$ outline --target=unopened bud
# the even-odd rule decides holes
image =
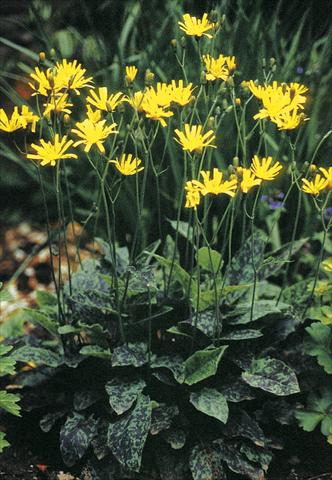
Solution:
[[[46,57],[46,55],[44,51],[41,51],[39,54],[39,59],[40,63],[43,63],[45,61]]]
[[[266,67],[266,61],[265,56],[262,60],[262,68],[265,69]]]
[[[235,168],[237,168],[239,164],[239,157],[235,156],[236,157],[233,157],[232,163]],[[240,168],[242,168],[241,166]]]
[[[276,63],[276,59],[273,57],[272,56],[269,60],[270,67],[272,68]]]
[[[186,48],[186,39],[183,35],[181,38],[181,44],[182,48]]]
[[[227,99],[223,99],[222,103],[222,107],[225,111],[228,107],[228,103]]]
[[[51,68],[47,70],[47,74],[46,75],[51,88],[55,87],[54,86],[54,75],[53,68],[52,70]]]
[[[217,106],[215,110],[215,114],[216,116],[220,116],[221,112],[221,110],[220,106]]]
[[[56,52],[54,48],[51,48],[50,51],[50,56],[51,60],[55,60],[56,54]]]
[[[172,46],[175,50],[177,47],[177,40],[176,39],[172,39],[170,43],[171,43]]]
[[[233,165],[229,165],[228,167],[228,171],[230,175],[233,174],[234,174],[234,169]]]
[[[151,86],[153,83],[155,78],[155,74],[148,69],[147,69],[145,73],[145,85],[147,86]]]
[[[226,83],[227,81],[227,83],[230,87],[234,87],[234,82],[233,77],[228,77]]]
[[[317,170],[317,166],[315,164],[311,164],[309,168],[311,172],[315,172]]]
[[[207,124],[208,128],[213,129],[215,126],[215,117],[211,116],[208,119],[208,120]]]
[[[271,67],[271,71],[274,73],[276,71],[277,67],[277,65],[275,64]]]
[[[241,99],[237,97],[235,100],[235,102],[236,106],[240,106],[241,104]]]
[[[70,117],[70,115],[66,113],[63,117],[63,120],[65,124],[69,124],[71,120]]]

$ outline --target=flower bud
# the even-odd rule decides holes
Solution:
[[[217,23],[219,19],[219,16],[217,11],[216,10],[212,10],[209,15],[209,20],[213,23]]]
[[[233,77],[228,77],[226,82],[230,87],[234,87],[234,82]]]
[[[186,48],[186,38],[183,36],[182,35],[180,42],[181,40],[181,44],[182,48]]]
[[[46,55],[44,51],[40,51],[42,52],[39,52],[39,59],[40,63],[43,63],[45,61],[46,57]]]
[[[221,112],[221,110],[220,106],[217,106],[215,110],[215,114],[216,116],[220,116]]]
[[[228,168],[227,168],[230,175],[233,174],[234,174],[234,169],[233,165],[228,165]]]
[[[173,38],[170,43],[171,43],[171,45],[175,50],[177,47],[177,40]]]
[[[222,107],[225,111],[228,107],[228,103],[227,99],[223,99],[222,103]]]
[[[213,129],[215,126],[215,118],[214,116],[210,116],[208,119],[207,125],[209,129]]]
[[[69,124],[71,120],[70,117],[70,115],[66,113],[63,117],[63,120],[65,124]]]
[[[240,106],[241,104],[241,99],[237,97],[235,100],[235,102],[236,106]]]
[[[266,61],[265,56],[262,60],[262,68],[265,69],[266,67]]]
[[[235,156],[236,157],[233,157],[232,163],[235,168],[241,168],[243,167],[238,167],[239,165],[239,157]]]
[[[272,68],[276,63],[276,59],[273,57],[272,56],[269,60],[270,67]]]
[[[317,166],[315,164],[311,164],[309,168],[310,172],[315,172],[317,170]]]
[[[55,87],[54,86],[54,73],[52,68],[49,68],[47,71],[46,75],[51,88]]]
[[[56,54],[56,52],[54,48],[51,48],[50,51],[50,57],[52,61],[55,60]]]
[[[153,83],[155,78],[155,74],[148,69],[147,69],[145,73],[145,85],[147,86],[151,86]]]

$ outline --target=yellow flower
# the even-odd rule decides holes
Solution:
[[[21,112],[20,117],[22,126],[25,130],[28,124],[31,124],[31,131],[35,133],[36,127],[36,123],[40,120],[39,116],[34,114],[34,113],[29,110],[28,106],[24,105],[23,105],[21,109]]]
[[[183,22],[178,22],[180,29],[184,31],[187,35],[192,36],[200,37],[204,35],[208,37],[208,38],[212,38],[212,34],[206,33],[210,30],[215,27],[215,24],[209,22],[207,13],[204,13],[202,18],[197,18],[188,14],[183,14]]]
[[[210,130],[202,136],[202,125],[196,125],[190,126],[190,124],[185,124],[184,128],[184,132],[177,129],[175,130],[175,134],[179,137],[174,139],[182,146],[183,150],[191,152],[201,153],[203,148],[208,147],[216,148],[217,147],[211,143],[215,140],[215,135],[213,131],[214,130]]]
[[[246,85],[255,96],[262,101],[263,106],[254,117],[254,119],[261,119],[268,118],[277,125],[280,130],[289,130],[297,128],[305,118],[303,114],[299,114],[299,110],[303,110],[306,97],[302,94],[307,92],[308,90],[306,86],[296,83],[287,84],[285,83],[279,84],[275,80],[271,85],[257,86],[254,82],[250,81]]]
[[[18,111],[18,107],[16,105],[10,118],[6,113],[1,107],[0,112],[0,130],[2,130],[6,132],[13,132],[21,128],[22,128],[22,120],[20,115]]]
[[[278,162],[271,166],[272,160],[272,156],[264,157],[261,160],[256,154],[252,160],[251,170],[255,176],[263,180],[274,180],[279,173],[283,166]]]
[[[262,180],[262,179],[258,178],[252,173],[250,169],[246,168],[242,168],[241,170],[242,178],[240,185],[240,187],[243,193],[248,193],[250,189],[261,184]]]
[[[130,104],[133,109],[138,111],[139,112],[143,111],[143,106],[144,94],[142,91],[138,91],[128,97],[126,97],[125,101],[126,101]]]
[[[200,187],[191,181],[187,181],[185,187],[186,195],[186,199],[185,208],[194,208],[196,209],[200,202],[200,191],[201,193]]]
[[[84,75],[87,70],[81,67],[83,66],[76,61],[78,60],[68,61],[64,58],[61,63],[57,61],[56,66],[55,86],[61,89],[67,89],[75,91],[76,94],[80,94],[79,89],[87,87],[88,88],[93,88],[92,77],[86,78]]]
[[[86,71],[76,60],[69,62],[65,59],[61,63],[57,62],[54,68],[50,68],[46,72],[41,70],[39,67],[35,67],[34,71],[30,75],[34,82],[30,82],[29,85],[34,91],[33,95],[41,94],[48,97],[51,92],[58,93],[62,90],[73,90],[79,95],[79,89],[86,87],[92,88],[92,77],[86,78],[84,75]]]
[[[202,195],[212,194],[216,195],[221,194],[226,194],[232,197],[235,195],[235,191],[237,187],[237,181],[235,178],[231,180],[223,181],[223,174],[218,168],[214,168],[212,178],[210,178],[211,172],[209,171],[201,171],[200,173],[203,178],[203,183],[202,183],[193,179],[193,183],[200,189]]]
[[[59,94],[51,95],[49,102],[48,102],[42,105],[46,108],[45,109],[43,115],[47,117],[49,117],[51,112],[60,113],[64,113],[71,114],[71,111],[69,107],[73,107],[73,104],[68,102],[68,95],[67,93],[63,94]]]
[[[94,90],[90,90],[90,95],[86,98],[87,102],[94,106],[96,108],[107,112],[114,111],[117,106],[124,101],[124,95],[122,92],[118,92],[115,94],[108,95],[107,87],[100,87],[97,94]]]
[[[87,104],[87,117],[91,122],[96,123],[100,121],[101,119],[101,111],[97,109],[97,110],[94,111],[89,104],[88,106]]]
[[[323,269],[328,272],[332,272],[332,257],[329,257],[327,258],[323,261],[321,265],[322,265]]]
[[[92,145],[96,145],[100,152],[104,154],[105,150],[103,143],[109,135],[113,134],[118,133],[115,129],[117,125],[115,122],[108,126],[105,125],[106,120],[102,120],[97,122],[93,122],[89,119],[86,119],[82,122],[76,123],[76,128],[71,131],[76,134],[82,139],[75,142],[73,147],[75,147],[81,144],[85,145],[84,151],[89,152],[92,146]]]
[[[68,158],[77,158],[77,155],[73,153],[65,153],[68,149],[73,143],[73,140],[68,140],[67,136],[63,136],[61,141],[58,134],[56,134],[53,140],[47,142],[41,138],[40,145],[32,144],[31,147],[37,152],[34,154],[28,154],[27,158],[40,161],[42,166],[49,164],[52,166],[55,166],[57,160]]]
[[[163,108],[166,108],[170,106],[171,100],[172,90],[171,86],[167,84],[162,82],[158,82],[155,88],[153,87],[148,88],[144,94],[143,107],[144,109],[144,103],[146,102],[150,103],[154,103]]]
[[[141,165],[141,160],[135,157],[134,156],[134,159],[132,154],[122,154],[120,161],[117,157],[116,160],[112,160],[108,161],[115,164],[115,166],[120,173],[126,176],[134,175],[144,169],[144,167],[139,167],[140,163]]]
[[[33,80],[35,82],[29,82],[29,85],[34,92],[32,96],[39,94],[43,95],[44,96],[48,96],[49,93],[52,89],[50,82],[45,72],[41,70],[40,69],[39,67],[35,67],[34,71],[30,74],[30,76]]]
[[[321,191],[325,189],[328,185],[328,180],[324,178],[323,178],[318,174],[317,173],[314,179],[315,180],[309,181],[308,179],[304,178],[302,180],[303,185],[302,186],[302,191],[305,191],[304,192],[315,196],[319,195]]]
[[[137,67],[135,66],[126,66],[125,69],[125,79],[127,83],[128,84],[129,84],[133,83],[137,75],[138,71]]]
[[[303,113],[299,113],[296,107],[293,111],[285,110],[280,111],[277,116],[271,116],[270,119],[272,122],[276,124],[279,130],[291,130],[296,128],[302,123],[306,120],[308,120]]]
[[[323,173],[323,174],[328,183],[327,186],[328,189],[332,189],[332,167],[330,167],[327,169],[326,169],[322,167],[318,169]]]
[[[206,74],[206,81],[214,81],[220,79],[226,81],[234,70],[236,66],[235,57],[224,57],[221,53],[218,58],[214,58],[209,55],[203,55],[203,60],[205,64]]]
[[[183,80],[179,80],[177,86],[175,80],[172,80],[170,87],[170,93],[171,101],[183,107],[189,103],[192,97],[193,88],[192,83],[190,83],[186,86],[183,85]]]
[[[168,111],[163,108],[160,106],[150,97],[147,98],[144,96],[143,104],[142,107],[145,114],[147,118],[151,118],[150,119],[159,121],[163,128],[167,125],[165,119],[174,115],[173,111]]]

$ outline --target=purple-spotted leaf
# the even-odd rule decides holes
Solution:
[[[218,391],[214,389],[210,388],[204,388],[190,394],[190,401],[194,406],[198,410],[207,415],[213,417],[217,419],[223,423],[227,423],[228,415],[229,411],[227,402],[224,396]]]

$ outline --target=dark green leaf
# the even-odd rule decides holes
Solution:
[[[84,390],[76,391],[74,395],[73,406],[76,411],[82,411],[88,408],[102,398],[102,397],[101,393],[95,390],[89,390],[88,389]]]
[[[220,454],[216,449],[211,446],[206,446],[200,445],[194,447],[192,451],[190,456],[189,463],[192,475],[194,480],[226,480],[227,478],[222,465],[222,458]]]
[[[211,348],[197,351],[186,360],[184,364],[185,376],[184,384],[192,385],[201,381],[209,377],[214,375],[217,371],[219,363],[223,355],[227,348],[227,346],[223,346],[216,348]]]
[[[260,330],[248,329],[243,329],[241,330],[235,330],[229,333],[224,334],[221,338],[221,340],[227,341],[231,340],[232,341],[239,341],[244,340],[255,339],[260,337],[264,335],[262,333]]]
[[[112,366],[130,366],[139,367],[147,363],[148,359],[147,348],[147,344],[142,342],[135,343],[130,343],[122,345],[114,349],[112,357]]]
[[[107,360],[111,360],[113,357],[112,358],[112,353],[110,349],[101,347],[102,346],[94,345],[86,345],[81,348],[79,353],[82,355],[87,356],[99,358]]]
[[[247,383],[253,387],[262,389],[276,395],[281,396],[297,393],[300,391],[297,379],[294,371],[283,362],[277,359],[267,357],[253,361],[250,370],[242,373],[242,377]]]
[[[150,366],[152,369],[159,368],[165,368],[169,370],[173,373],[175,379],[180,383],[182,383],[184,379],[184,361],[182,357],[178,355],[170,356],[165,355],[158,357],[156,356],[152,357]]]
[[[252,445],[242,444],[240,448],[240,452],[245,454],[248,460],[254,463],[260,464],[265,473],[266,472],[268,471],[269,465],[273,458],[272,453],[268,450],[261,448],[256,447]]]
[[[223,394],[227,401],[236,403],[241,402],[245,400],[251,400],[255,398],[253,389],[240,378],[228,376],[224,384],[219,389],[222,394]]]
[[[179,414],[179,410],[177,406],[170,405],[170,406],[162,404],[152,409],[152,413],[150,431],[151,435],[155,435],[164,430],[167,430],[171,426],[173,418]]]
[[[30,309],[26,308],[22,311],[24,312],[24,316],[26,321],[31,323],[34,325],[38,325],[42,327],[46,330],[53,335],[57,336],[58,332],[58,326],[57,322],[48,316],[46,314],[35,309]]]
[[[114,378],[104,386],[109,396],[109,400],[110,404],[113,409],[118,415],[122,414],[130,408],[144,388],[146,384],[143,379],[136,379]]]
[[[77,463],[84,455],[97,432],[97,422],[93,416],[86,418],[80,414],[76,413],[68,417],[60,432],[60,447],[63,460],[66,465],[70,467]]]
[[[64,416],[67,412],[66,410],[61,410],[53,413],[49,413],[43,416],[40,421],[39,424],[42,431],[47,433],[51,431],[51,430],[58,420]]]
[[[58,354],[49,350],[43,348],[27,346],[22,346],[24,347],[19,348],[12,353],[11,356],[14,360],[24,362],[24,363],[33,362],[37,365],[45,365],[56,368],[63,363],[63,358]]]
[[[108,436],[108,444],[113,454],[120,463],[128,468],[137,472],[140,470],[142,453],[150,427],[151,421],[151,406],[149,397],[142,395],[138,397],[136,405],[133,410],[128,413],[125,417],[120,419],[114,423],[109,425]]]
[[[263,471],[256,466],[249,462],[244,454],[240,452],[237,444],[232,444],[229,442],[226,443],[223,439],[214,440],[214,444],[218,446],[222,460],[226,463],[229,469],[235,473],[245,476],[252,480],[264,480],[264,475]]]
[[[223,433],[229,437],[241,437],[246,438],[250,440],[256,445],[262,447],[265,445],[266,440],[264,434],[262,430],[256,421],[247,414],[246,411],[239,408],[232,410],[230,415],[229,420],[223,428]]]
[[[162,436],[167,443],[172,447],[170,448],[177,450],[183,448],[186,442],[187,434],[183,429],[173,428],[168,429],[162,432]]]
[[[204,389],[194,392],[192,392],[190,396],[190,402],[194,405],[196,409],[207,415],[215,418],[219,420],[223,423],[227,423],[228,415],[229,411],[227,402],[225,398],[221,393],[214,389],[210,388],[202,388]]]

